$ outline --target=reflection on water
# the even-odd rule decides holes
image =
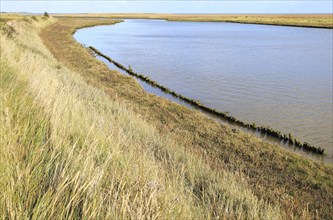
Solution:
[[[126,20],[125,22],[111,26],[101,26],[79,30],[74,37],[80,42],[94,47],[126,66],[130,65],[136,72],[143,73],[161,84],[190,98],[199,100],[206,105],[224,112],[228,112],[239,119],[249,123],[254,122],[258,125],[268,125],[284,133],[291,133],[301,141],[306,141],[315,146],[325,148],[326,156],[325,161],[333,162],[332,106],[332,30],[320,29],[238,24],[230,23],[171,22],[156,20]]]

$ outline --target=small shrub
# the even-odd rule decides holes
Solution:
[[[46,12],[44,12],[44,18],[49,18],[51,16]]]

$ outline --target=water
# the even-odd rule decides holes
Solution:
[[[88,46],[93,46],[105,54],[126,66],[130,65],[133,70],[148,76],[159,83],[181,94],[193,99],[199,100],[205,105],[228,113],[245,122],[268,126],[287,134],[292,133],[297,139],[325,149],[325,161],[333,162],[332,88],[333,30],[324,29],[304,28],[212,22],[171,22],[159,20],[126,20],[125,22],[110,26],[101,26],[83,29],[76,32],[75,37],[78,41]]]

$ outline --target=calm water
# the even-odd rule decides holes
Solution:
[[[271,127],[285,133],[291,133],[301,141],[306,141],[315,146],[325,148],[325,161],[333,162],[332,95],[332,46],[333,30],[304,28],[209,22],[205,23],[195,22],[171,22],[156,20],[126,20],[125,22],[111,26],[101,26],[79,30],[74,36],[78,41],[88,46],[92,46],[126,66],[130,65],[134,71],[144,74],[177,92],[193,99],[197,99],[208,106],[230,114],[243,121]]]

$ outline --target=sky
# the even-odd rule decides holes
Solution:
[[[25,12],[42,13],[46,11],[50,13],[124,13],[133,13],[333,13],[333,5],[332,1],[320,0],[315,1],[305,0],[298,0],[294,1],[290,0],[281,0],[267,1],[263,0],[259,1],[242,0],[234,1],[226,1],[222,0],[218,1],[209,1],[173,0],[169,1],[161,0],[143,1],[135,0],[119,1],[113,0],[99,1],[77,0],[73,1],[63,0],[60,1],[54,0],[43,1],[39,0],[27,0],[23,1],[15,0],[0,0],[1,12]]]

